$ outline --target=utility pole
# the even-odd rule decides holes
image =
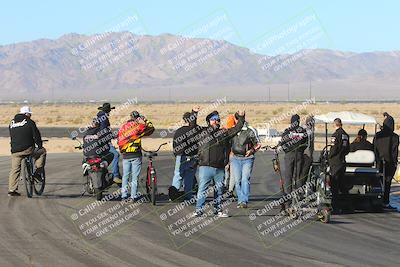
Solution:
[[[271,102],[271,89],[272,88],[268,87],[268,102]]]
[[[287,100],[289,103],[290,99],[290,82],[288,82],[287,93]]]

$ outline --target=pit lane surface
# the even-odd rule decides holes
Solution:
[[[323,224],[312,218],[305,221],[278,237],[271,235],[263,236],[258,229],[261,223],[277,214],[279,210],[273,210],[251,222],[249,216],[275,198],[279,188],[278,178],[272,171],[271,154],[265,153],[258,156],[252,178],[252,201],[248,210],[237,210],[234,202],[227,207],[232,217],[214,221],[189,237],[180,234],[176,235],[170,229],[177,217],[163,220],[159,217],[177,212],[184,216],[194,210],[193,206],[187,206],[178,211],[180,206],[169,202],[161,195],[161,202],[156,208],[147,203],[139,204],[125,213],[125,221],[108,228],[108,232],[97,232],[99,236],[88,231],[90,223],[97,224],[91,218],[95,217],[103,219],[110,217],[106,212],[114,211],[121,202],[111,200],[88,211],[93,203],[93,199],[87,196],[81,197],[82,181],[80,166],[81,155],[72,154],[49,154],[46,170],[48,183],[43,196],[30,199],[26,198],[22,182],[19,189],[23,196],[11,198],[7,196],[7,188],[10,157],[0,157],[0,173],[1,177],[0,206],[1,213],[0,234],[0,266],[256,266],[398,266],[400,259],[399,247],[400,247],[399,213],[361,213],[332,216],[331,224]],[[159,191],[166,193],[173,171],[174,162],[171,154],[162,154],[156,159],[159,181]],[[118,188],[114,187],[107,191],[111,193]]]

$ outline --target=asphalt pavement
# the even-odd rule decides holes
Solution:
[[[279,178],[273,173],[270,152],[264,152],[257,157],[251,183],[251,201],[248,209],[237,209],[233,199],[224,200],[224,207],[231,217],[227,218],[216,218],[211,213],[202,218],[195,219],[188,217],[194,210],[192,203],[170,203],[165,195],[160,195],[158,205],[154,207],[148,203],[138,202],[122,202],[114,197],[118,191],[118,187],[114,186],[107,190],[106,197],[108,201],[98,202],[88,195],[81,196],[83,179],[81,175],[81,157],[78,153],[49,154],[46,168],[47,182],[44,195],[27,199],[22,182],[19,189],[22,197],[7,197],[8,174],[11,161],[9,157],[0,157],[0,210],[1,214],[0,233],[0,266],[206,266],[398,266],[400,261],[400,248],[399,212],[377,213],[359,212],[351,214],[333,215],[331,223],[324,224],[316,220],[312,213],[299,220],[279,215],[279,209],[270,207],[271,202],[279,198]],[[166,193],[172,177],[174,162],[173,156],[166,153],[156,158],[160,193]],[[143,171],[148,162],[144,158]]]

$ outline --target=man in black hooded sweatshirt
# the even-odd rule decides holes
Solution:
[[[21,172],[21,164],[23,159],[31,154],[35,160],[36,169],[34,175],[39,180],[43,171],[46,159],[46,150],[43,146],[41,135],[35,123],[31,118],[32,113],[30,107],[25,106],[20,109],[20,113],[15,115],[9,126],[9,130],[11,141],[11,158],[12,164],[9,176],[9,189],[8,196],[21,196],[18,192],[18,179]]]
[[[383,197],[384,208],[390,210],[395,210],[396,208],[392,207],[389,203],[389,199],[391,187],[391,181],[396,171],[398,161],[398,157],[399,137],[394,131],[394,125],[395,125],[393,117],[386,113],[385,119],[381,131],[377,133],[373,141],[376,158],[380,171],[383,171],[383,161],[385,161],[385,170],[384,193],[384,199]]]

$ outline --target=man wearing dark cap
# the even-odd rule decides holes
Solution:
[[[196,171],[195,156],[198,153],[196,136],[201,127],[197,125],[197,116],[200,109],[199,105],[192,108],[192,112],[184,112],[183,117],[184,125],[176,130],[173,139],[173,152],[176,158],[175,165],[174,176],[172,182],[172,186],[177,190],[172,190],[176,192],[181,188],[183,182],[185,195],[183,199],[188,200],[192,198],[192,193]],[[174,200],[178,195],[174,196],[171,194],[169,199]]]
[[[113,145],[112,146],[111,140],[115,138],[115,137],[111,130],[109,119],[109,115],[112,109],[115,109],[115,107],[112,107],[110,103],[105,103],[100,107],[98,107],[98,110],[100,110],[97,114],[97,118],[99,125],[99,130],[102,136],[107,136],[107,138],[109,142],[109,150],[113,155],[113,159],[111,164],[112,168],[113,179],[115,183],[122,183],[121,176],[119,170],[119,154],[118,152]]]
[[[373,141],[376,158],[379,168],[382,173],[383,169],[383,165],[385,167],[384,195],[383,201],[385,209],[392,210],[397,209],[390,205],[390,199],[389,199],[391,187],[391,181],[396,171],[397,166],[398,162],[398,157],[399,137],[394,131],[395,127],[394,119],[390,115],[385,112],[386,114],[381,131],[377,133]]]
[[[345,188],[343,179],[345,174],[346,167],[346,163],[345,159],[346,155],[350,152],[349,135],[343,130],[342,126],[342,122],[340,118],[336,118],[334,121],[334,125],[336,129],[332,136],[331,141],[331,146],[328,157],[331,175],[332,197],[332,206],[334,210],[337,210],[337,199],[339,192],[346,193],[347,189]]]
[[[289,127],[283,132],[279,145],[285,153],[284,159],[285,167],[285,185],[286,193],[290,194],[293,190],[299,187],[303,184],[303,180],[301,176],[302,167],[303,163],[303,157],[304,151],[307,145],[307,134],[305,129],[300,126],[300,116],[296,114],[291,117],[291,123]],[[296,188],[295,188],[294,184],[296,184]]]
[[[229,140],[233,138],[242,128],[244,124],[244,119],[245,111],[240,111],[237,113],[238,121],[235,127],[228,129],[220,128],[220,119],[218,111],[214,111],[206,116],[206,121],[208,125],[207,127],[202,127],[202,131],[197,135],[202,137],[198,142],[199,168],[199,186],[197,196],[196,210],[192,216],[200,217],[204,212],[206,198],[208,194],[208,188],[212,181],[214,182],[214,214],[221,218],[229,217],[228,214],[223,212],[221,203],[222,199],[225,168],[229,161]]]

